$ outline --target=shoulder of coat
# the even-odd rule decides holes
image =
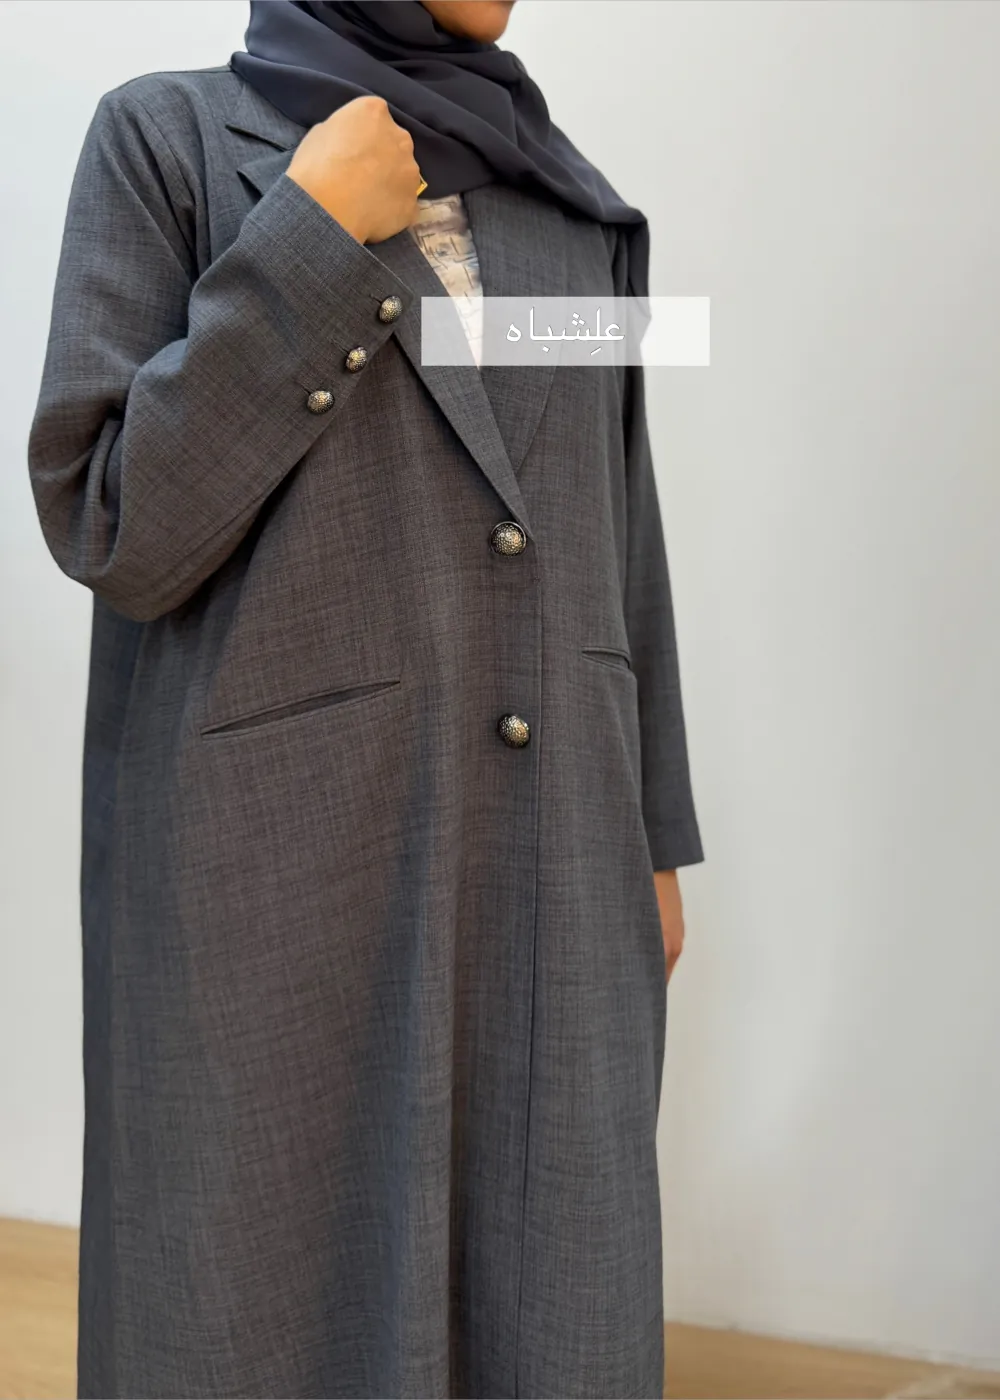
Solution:
[[[99,107],[112,116],[147,117],[168,140],[175,139],[182,143],[184,135],[224,121],[240,89],[241,79],[227,64],[199,69],[154,71],[135,76],[102,94]]]

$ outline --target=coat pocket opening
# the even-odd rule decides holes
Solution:
[[[631,660],[627,652],[621,649],[606,647],[586,647],[581,649],[581,654],[589,660],[632,674]]]
[[[400,686],[399,678],[385,680],[357,685],[326,692],[248,715],[202,728],[201,733],[203,737],[214,737],[247,731],[275,724],[323,709],[346,706]]]

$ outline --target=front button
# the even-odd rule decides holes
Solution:
[[[306,405],[309,411],[315,414],[321,414],[332,408],[334,401],[334,395],[327,389],[317,389],[310,393],[306,401]]]
[[[383,323],[390,323],[398,319],[402,310],[402,300],[396,295],[390,295],[381,302],[378,312],[379,318]]]
[[[508,746],[517,748],[524,747],[529,742],[530,732],[528,724],[519,716],[512,714],[505,714],[498,720],[497,729],[500,735]]]
[[[367,353],[363,347],[355,347],[347,354],[345,362],[346,367],[349,371],[354,372],[358,371],[366,365],[368,358]]]
[[[494,552],[503,555],[515,555],[521,553],[526,545],[526,535],[519,525],[512,521],[502,521],[493,528],[490,537],[490,545]]]

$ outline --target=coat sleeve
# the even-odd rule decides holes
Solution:
[[[644,819],[654,870],[667,870],[701,862],[704,857],[692,793],[681,691],[673,608],[664,534],[646,419],[644,370],[640,364],[624,368],[623,422],[626,444],[626,514],[627,548],[625,594],[625,617],[633,666],[638,682]]]
[[[376,316],[380,300],[395,292],[407,307],[413,297],[398,279],[285,173],[279,176],[244,219],[234,243],[197,276],[194,182],[129,83],[102,96],[87,132],[71,188],[57,273],[40,394],[29,436],[27,465],[45,542],[62,570],[132,620],[150,621],[183,604],[237,547],[269,495],[332,423],[362,376],[344,369],[346,352],[359,343],[372,355],[393,330]],[[307,410],[306,399],[313,389],[331,389],[335,406],[321,415]]]

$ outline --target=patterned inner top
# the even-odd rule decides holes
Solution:
[[[410,229],[411,234],[451,296],[465,298],[458,305],[459,314],[476,364],[481,365],[483,315],[482,310],[482,291],[478,256],[472,237],[462,195],[457,193],[438,199],[418,199],[418,217]]]

